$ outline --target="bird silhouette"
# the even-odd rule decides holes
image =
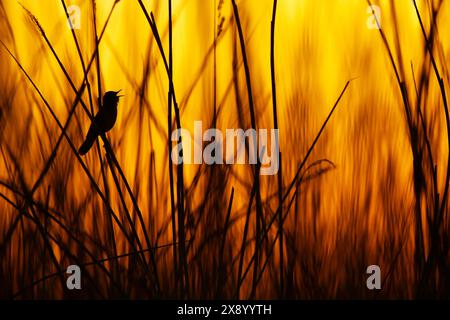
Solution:
[[[117,107],[120,96],[118,94],[120,90],[118,92],[110,91],[106,92],[103,98],[103,103],[91,124],[85,139],[83,143],[80,147],[78,151],[79,155],[85,155],[91,148],[98,137],[100,135],[107,132],[112,129],[116,121],[117,115]]]

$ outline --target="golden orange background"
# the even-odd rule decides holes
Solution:
[[[428,256],[427,198],[416,199],[414,194],[413,159],[403,102],[391,63],[379,31],[366,28],[368,2],[361,0],[279,0],[276,19],[275,62],[283,185],[287,188],[313,140],[347,81],[353,79],[308,160],[308,166],[318,159],[329,159],[335,167],[324,161],[304,174],[313,176],[301,182],[285,223],[285,243],[284,260],[288,296],[298,298],[371,297],[415,297],[417,276],[414,208],[416,201],[423,203],[421,215],[425,245],[424,255]],[[164,64],[149,25],[137,1],[122,0],[116,4],[99,47],[102,92],[98,93],[95,62],[88,73],[96,111],[95,99],[106,91],[122,89],[124,96],[119,103],[118,119],[108,138],[137,200],[155,246],[172,243],[167,134],[167,96],[169,84]],[[215,102],[220,111],[217,121],[218,129],[250,127],[244,68],[231,1],[173,0],[173,80],[183,127],[192,131],[195,120],[212,123]],[[188,256],[191,297],[214,298],[215,289],[204,288],[214,279],[218,266],[213,257],[221,249],[215,238],[207,239],[208,232],[224,224],[232,186],[235,191],[225,249],[228,277],[224,287],[226,297],[233,297],[236,281],[237,264],[253,177],[249,165],[219,166],[211,172],[205,165],[184,165],[184,181],[187,203],[187,239],[193,236],[190,220],[198,224]],[[0,50],[0,123],[1,135],[0,180],[21,190],[33,185],[41,172],[61,132],[40,98],[3,46]],[[373,3],[381,7],[381,25],[408,89],[409,100],[416,111],[417,96],[414,85],[424,67],[430,78],[421,106],[437,169],[438,191],[443,194],[448,153],[443,103],[412,0],[380,0]],[[99,259],[109,257],[106,210],[67,142],[63,140],[53,164],[32,198],[61,215],[61,220]],[[18,2],[5,0],[0,9],[0,38],[20,62],[63,124],[76,95],[36,26]],[[15,230],[10,240],[4,240],[19,210],[0,199],[1,282],[9,284],[0,288],[0,296],[9,297],[42,276],[58,272],[33,224],[24,219]],[[273,0],[239,0],[238,4],[249,64],[258,128],[273,128],[270,62],[270,28]],[[83,83],[83,70],[62,4],[54,0],[24,0],[20,3],[36,17],[77,88]],[[434,52],[447,92],[449,80],[447,64],[450,60],[449,35],[450,3],[444,0],[438,15]],[[65,1],[81,7],[81,29],[75,31],[84,60],[88,62],[95,50],[92,1]],[[148,296],[131,274],[135,267],[130,257],[119,260],[114,276],[131,298]],[[278,245],[258,286],[256,298],[277,298]],[[160,279],[167,297],[175,296],[171,247],[156,250]],[[264,214],[267,220],[277,211],[277,176],[261,176],[261,193]],[[153,11],[166,55],[168,50],[168,1],[144,1],[147,11]],[[68,295],[56,276],[27,290],[20,297],[62,298]],[[50,222],[48,229],[81,263],[92,261],[57,223]],[[67,133],[78,148],[91,121],[79,105]],[[367,290],[365,283],[367,265],[380,264],[383,276],[383,289],[380,294]],[[83,160],[101,189],[105,190],[98,153],[94,148]],[[85,268],[98,283],[101,294],[86,290],[82,295],[108,297],[108,281],[99,267]],[[107,173],[111,206],[124,222],[124,210],[112,176]],[[115,1],[96,1],[97,33],[103,26]],[[56,260],[63,270],[75,260],[54,241],[50,241]],[[441,1],[417,1],[426,31],[430,31],[430,9]],[[130,252],[129,245],[115,224],[114,229],[117,254]],[[2,184],[0,191],[21,207],[26,201]],[[255,231],[251,225],[244,266],[250,261]],[[253,286],[250,273],[244,281],[240,297],[247,298]],[[442,275],[438,272],[435,280],[449,290]],[[244,119],[239,119],[238,99],[242,102]],[[449,227],[446,208],[442,230]],[[86,89],[81,99],[89,106],[88,93]],[[140,89],[145,81],[144,99],[140,100]],[[129,210],[134,211],[128,195],[125,200]],[[193,183],[197,170],[201,170],[199,182]],[[275,225],[269,234],[272,240],[276,233]],[[234,83],[234,58],[238,77]],[[216,100],[214,96],[214,76],[216,80]],[[426,190],[432,190],[427,177]],[[442,257],[449,261],[448,250]]]

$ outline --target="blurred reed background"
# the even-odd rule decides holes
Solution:
[[[110,1],[4,0],[0,4],[0,297],[6,298],[391,298],[450,297],[448,204],[447,200],[449,145],[447,96],[449,77],[447,63],[450,59],[449,36],[450,2],[443,0],[421,0],[416,2],[409,0],[381,0],[372,3],[381,7],[381,31],[367,29],[367,0],[278,0],[274,16],[274,0],[238,0],[234,9],[232,0]],[[257,165],[174,165],[169,162],[169,133],[179,125],[193,132],[194,121],[223,130],[227,128],[274,128],[274,95],[282,159],[281,175],[257,177]],[[98,110],[98,97],[110,90],[123,91],[115,127],[107,134],[109,145],[101,141],[82,159],[75,152],[87,132],[91,114]],[[65,288],[66,268],[73,263],[82,267],[82,291],[70,291]],[[382,272],[382,291],[366,289],[366,267],[378,263]],[[81,30],[69,30],[65,7],[75,4],[81,7]],[[248,100],[247,64],[253,102]],[[271,46],[271,21],[275,15],[274,42]],[[277,86],[272,86],[272,66]],[[330,113],[322,134],[318,133]],[[173,91],[168,76],[173,73]]]

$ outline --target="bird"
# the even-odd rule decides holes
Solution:
[[[117,91],[110,91],[106,92],[103,98],[103,103],[99,110],[95,116],[89,128],[88,132],[84,141],[77,152],[81,155],[85,155],[91,148],[95,142],[99,135],[103,134],[111,130],[116,122],[117,116],[117,107],[119,99],[123,95],[117,95],[121,90]]]

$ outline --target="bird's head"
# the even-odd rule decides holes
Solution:
[[[117,91],[109,91],[105,93],[103,100],[103,105],[106,106],[117,106],[117,105],[119,98],[123,96],[124,95],[119,95],[119,93],[121,90]]]

